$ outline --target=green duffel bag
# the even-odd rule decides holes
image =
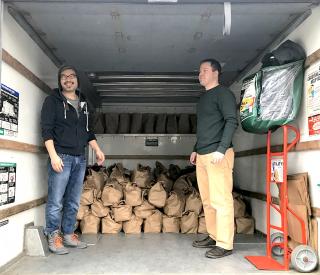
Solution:
[[[259,134],[265,134],[269,130],[274,131],[279,127],[293,121],[298,113],[303,89],[304,77],[304,59],[294,62],[279,66],[272,66],[263,68],[256,73],[244,79],[241,92],[240,120],[243,129],[248,132]]]

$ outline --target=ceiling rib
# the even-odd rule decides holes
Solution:
[[[127,97],[128,101],[135,100],[142,100],[144,99],[156,102],[165,100],[172,101],[179,100],[177,101],[186,100],[195,102],[204,90],[198,81],[198,77],[196,73],[183,74],[179,73],[164,74],[156,73],[137,73],[133,74],[123,73],[125,74],[118,73],[118,74],[110,72],[92,72],[88,74],[94,87],[101,97],[103,102],[108,102],[115,99],[122,100]]]

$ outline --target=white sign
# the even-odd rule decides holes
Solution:
[[[306,72],[306,76],[305,80],[306,84],[306,89],[307,109],[308,124],[309,132],[309,136],[313,136],[318,135],[320,136],[320,60],[309,67]]]

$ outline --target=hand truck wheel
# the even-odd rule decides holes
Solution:
[[[317,267],[318,263],[318,257],[317,253],[314,249],[309,246],[305,245],[300,245],[293,249],[293,250],[291,254],[291,263],[295,270],[299,272],[308,273],[306,272],[311,272]]]
[[[284,239],[283,234],[284,233],[278,232],[271,234],[270,238],[271,244],[274,243],[283,243]],[[283,256],[284,254],[284,250],[281,246],[277,245],[278,246],[273,246],[271,251],[273,255],[278,256]]]

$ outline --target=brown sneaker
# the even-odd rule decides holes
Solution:
[[[60,234],[59,230],[56,230],[48,234],[48,243],[49,249],[52,253],[60,255],[67,254],[70,252],[65,247],[63,244],[62,238],[60,235]]]
[[[207,238],[201,240],[197,240],[192,243],[192,246],[198,248],[211,248],[215,247],[216,243],[216,241],[211,238],[210,237],[209,235],[208,237],[205,237]]]
[[[78,235],[74,233],[72,234],[64,234],[63,238],[63,242],[65,246],[73,247],[82,249],[87,248],[87,244],[84,242],[80,241]]]

